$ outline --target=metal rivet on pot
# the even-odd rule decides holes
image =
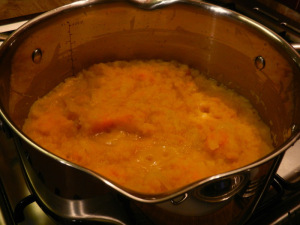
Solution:
[[[261,56],[257,56],[255,59],[255,65],[258,70],[262,70],[265,66],[265,59]]]
[[[42,57],[42,53],[41,49],[38,48],[34,50],[32,54],[32,61],[37,64],[41,62]]]

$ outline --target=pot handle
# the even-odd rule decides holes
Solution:
[[[237,174],[213,180],[195,189],[193,195],[199,199],[205,201],[205,202],[216,203],[226,201],[234,196],[242,190],[248,183],[249,179],[248,174],[244,173],[242,174]]]

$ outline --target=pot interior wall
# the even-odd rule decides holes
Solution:
[[[293,125],[299,125],[299,119],[295,117],[299,107],[299,59],[293,59],[290,54],[295,54],[279,39],[241,16],[228,15],[219,8],[208,5],[197,6],[180,3],[154,10],[144,10],[123,2],[113,3],[95,4],[90,7],[83,7],[75,6],[70,10],[53,13],[47,17],[43,16],[12,36],[10,40],[13,44],[3,51],[1,62],[2,105],[10,118],[17,127],[21,128],[31,105],[36,99],[44,95],[67,77],[75,75],[81,70],[95,63],[115,60],[150,59],[176,60],[196,68],[208,76],[232,88],[249,99],[257,109],[264,120],[271,128],[275,145],[279,146],[290,136]],[[265,61],[264,68],[257,67],[254,60],[261,55]],[[43,55],[39,61],[39,56],[34,57],[33,52],[38,48]]]

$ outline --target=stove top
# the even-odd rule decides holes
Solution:
[[[45,213],[35,201],[28,188],[22,172],[20,161],[12,140],[4,131],[0,129],[0,156],[0,175],[0,225],[12,224],[35,225],[39,224],[54,225],[59,223]],[[270,189],[259,204],[256,210],[246,225],[263,224],[271,224],[275,225],[282,224],[296,225],[300,224],[300,165],[299,161],[300,155],[300,140],[296,144],[287,151],[278,170]],[[211,1],[212,2],[239,12],[262,23],[264,25],[270,28],[291,43],[300,43],[300,16],[299,9],[300,1],[295,1],[294,8],[288,8],[293,4],[283,5],[282,1],[245,1],[223,0]],[[0,26],[0,45],[1,39],[5,39],[11,32],[15,30],[27,21],[19,17],[16,22],[3,25]],[[152,222],[142,215],[137,212],[134,224],[154,225]],[[287,15],[284,12],[292,12]],[[70,224],[75,221],[69,221]]]

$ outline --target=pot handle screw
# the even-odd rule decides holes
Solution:
[[[36,64],[40,63],[42,58],[42,52],[40,48],[38,48],[34,50],[32,54],[32,61]]]
[[[265,66],[265,59],[261,56],[257,56],[255,59],[255,65],[258,70],[262,70]]]

